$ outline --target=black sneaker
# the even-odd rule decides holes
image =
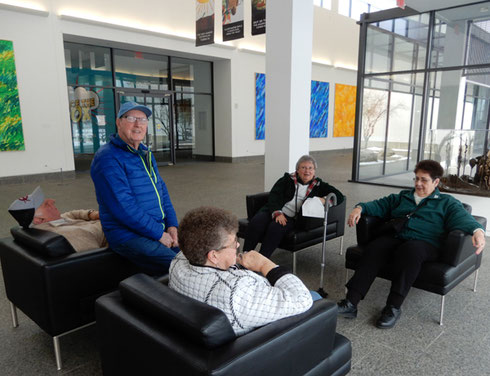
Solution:
[[[376,323],[376,327],[382,329],[387,329],[391,328],[395,325],[401,314],[401,308],[396,308],[392,305],[388,305],[383,308],[383,309],[379,318]]]
[[[338,313],[338,315],[347,318],[356,318],[357,316],[357,307],[350,302],[349,300],[345,299],[343,299],[337,303]]]

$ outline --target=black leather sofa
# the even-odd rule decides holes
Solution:
[[[236,337],[228,320],[223,312],[213,307],[180,294],[168,288],[165,281],[158,281],[144,274],[137,274],[121,282],[119,291],[100,297],[96,303],[97,328],[103,372],[105,376],[116,375],[235,375],[344,375],[349,372],[351,361],[351,345],[349,340],[336,332],[337,310],[335,303],[323,299],[315,302],[312,308],[303,314],[284,319],[259,328],[240,337]]]
[[[472,244],[472,237],[458,230],[447,233],[447,236],[440,259],[434,262],[427,262],[423,264],[421,271],[413,286],[426,291],[441,295],[441,302],[439,324],[442,325],[443,321],[445,297],[452,289],[473,273],[475,274],[473,291],[476,291],[477,280],[478,276],[478,270],[481,264],[483,253],[475,255],[475,248]],[[361,258],[363,250],[363,245],[367,244],[377,233],[376,229],[384,223],[383,219],[377,217],[362,215],[356,227],[356,231],[358,244],[347,248],[346,252],[345,267],[347,268],[346,277],[346,282],[349,278],[348,269],[355,270]],[[389,280],[393,279],[389,264],[378,272],[378,277]],[[473,217],[486,229],[486,219],[478,216]],[[471,206],[464,204],[467,211],[471,214]]]
[[[323,242],[323,219],[313,218],[305,230],[304,228],[294,230],[285,236],[281,242],[279,248],[292,252],[293,256],[293,273],[296,273],[296,252],[311,246],[319,244]],[[340,238],[340,254],[342,254],[343,242],[343,238],[345,227],[346,199],[341,203],[328,209],[326,240],[328,241],[336,238]],[[247,218],[243,218],[239,220],[239,230],[237,236],[244,239],[249,222],[253,217],[268,201],[269,192],[255,194],[246,196]]]
[[[64,237],[55,233],[36,229],[26,229],[18,227],[11,229],[12,238],[0,239],[0,256],[6,293],[7,297],[10,302],[12,318],[14,328],[18,325],[16,307],[22,311],[53,339],[57,368],[62,369],[59,342],[59,337],[72,331],[93,323],[95,319],[94,303],[98,297],[116,289],[120,281],[138,271],[133,265],[109,249],[98,249],[77,253]]]

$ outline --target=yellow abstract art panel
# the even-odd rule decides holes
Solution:
[[[356,93],[356,86],[340,84],[335,84],[335,101],[334,118],[333,137],[354,137],[355,121]]]

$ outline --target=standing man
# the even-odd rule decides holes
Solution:
[[[100,148],[95,155],[91,167],[91,177],[94,182],[102,226],[111,249],[151,273],[156,274],[167,273],[171,261],[179,250],[177,229],[178,221],[165,184],[159,174],[154,156],[142,142],[147,132],[148,118],[152,113],[150,109],[133,101],[122,104],[117,115],[117,134],[111,136],[110,142]]]

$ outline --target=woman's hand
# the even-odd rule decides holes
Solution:
[[[351,212],[348,218],[348,223],[349,227],[352,227],[357,224],[361,216],[362,208],[360,207],[355,207]]]
[[[476,252],[477,255],[480,254],[485,246],[485,237],[483,231],[478,230],[473,234],[472,238],[473,246],[477,247]]]
[[[255,251],[248,251],[250,252],[243,253],[238,255],[238,260],[239,264],[252,271],[259,272],[265,277],[269,272],[271,270],[277,266],[276,264],[266,257],[259,253]]]
[[[276,223],[278,223],[283,226],[286,226],[287,222],[287,219],[285,215],[281,213],[275,218]]]
[[[88,216],[89,220],[98,220],[100,219],[99,215],[99,211],[93,210],[94,211],[89,211],[89,212]]]

